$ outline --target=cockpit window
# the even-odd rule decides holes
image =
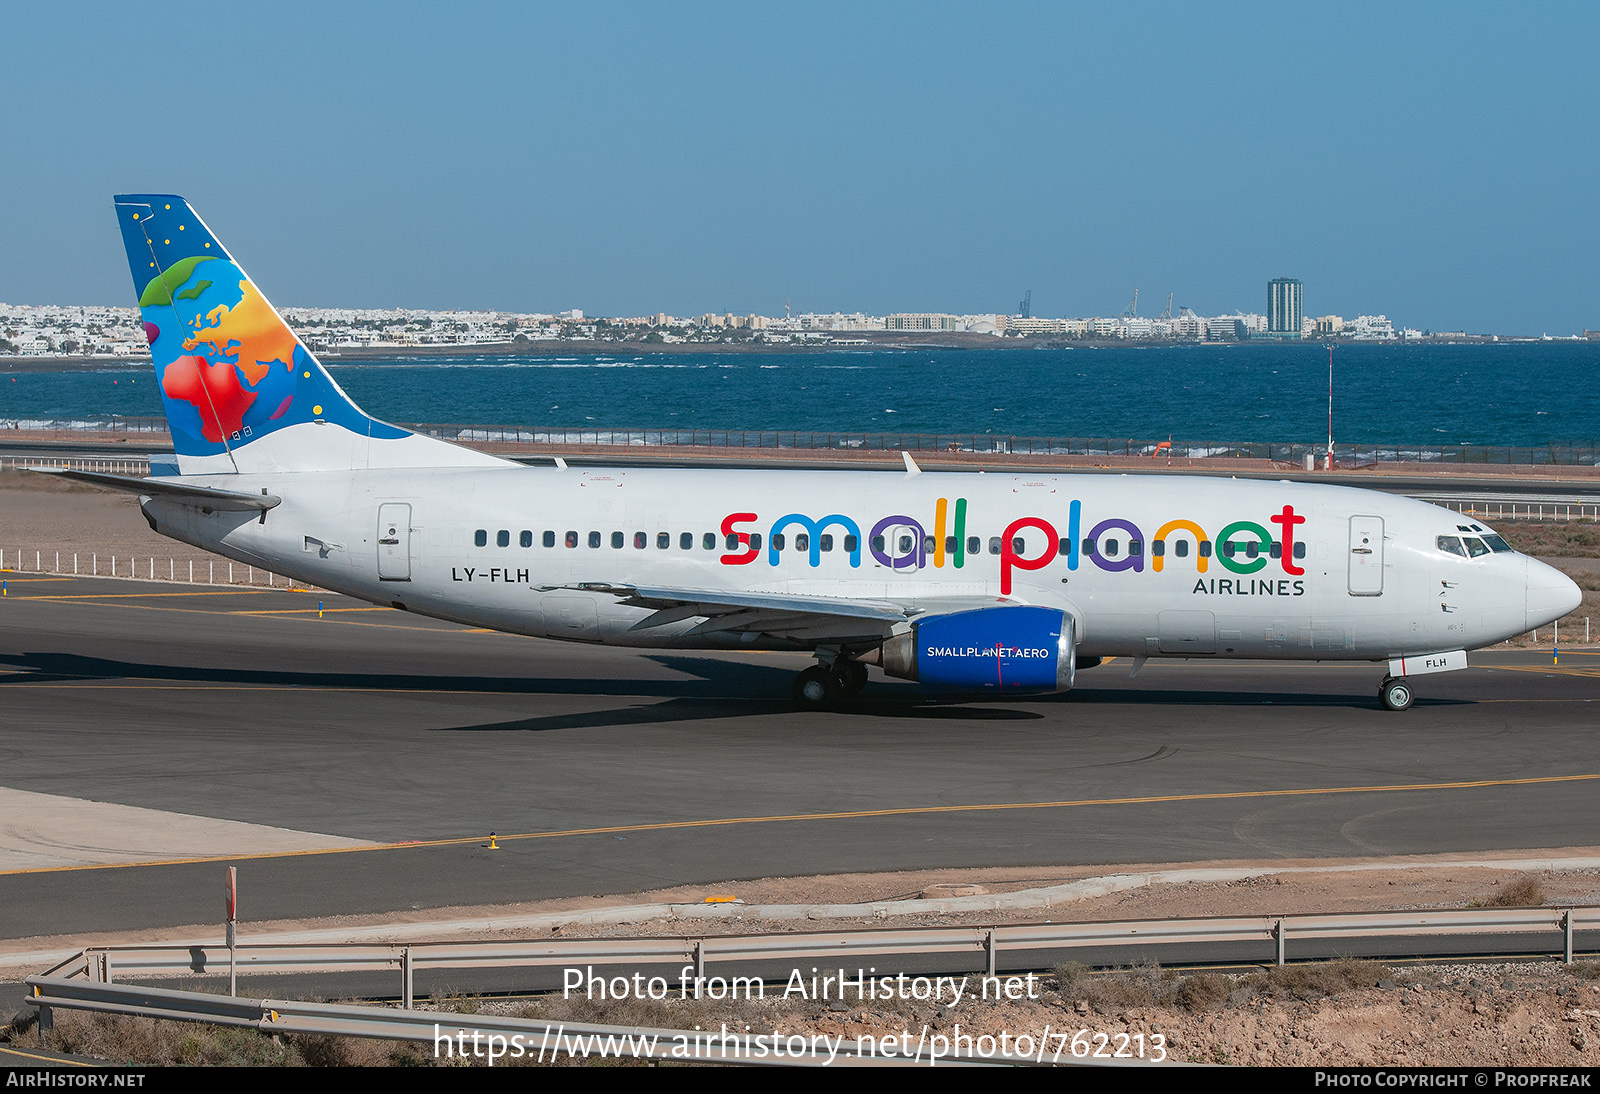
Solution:
[[[1490,553],[1490,549],[1478,538],[1471,536],[1462,537],[1472,558],[1479,557]]]
[[[1494,553],[1502,553],[1513,552],[1514,550],[1503,538],[1496,534],[1486,532],[1483,536],[1483,540],[1490,548]]]
[[[1437,547],[1440,551],[1463,557],[1467,557],[1466,551],[1458,537],[1452,536],[1439,536],[1436,540]]]

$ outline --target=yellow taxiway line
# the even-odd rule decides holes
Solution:
[[[808,822],[901,816],[1141,805],[1172,803],[1391,793],[1544,785],[1600,781],[1600,773],[1503,779],[1466,780],[1446,782],[1241,791],[1012,803],[977,803],[965,805],[913,806],[868,810],[684,820],[496,835],[498,841],[545,840],[587,836],[761,824]],[[368,845],[361,847],[206,856],[137,862],[92,864],[0,871],[0,876],[186,864],[363,853],[438,847],[485,845],[485,836],[469,836]]]

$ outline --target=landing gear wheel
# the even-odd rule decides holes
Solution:
[[[821,666],[815,666],[799,673],[795,679],[792,691],[794,702],[803,709],[816,710],[825,709],[834,705],[840,694],[840,683],[832,672]]]
[[[859,662],[852,661],[835,663],[834,669],[841,696],[852,697],[860,693],[867,683],[868,675],[866,666]]]
[[[1414,697],[1409,683],[1402,679],[1386,678],[1379,687],[1379,700],[1384,709],[1391,711],[1404,711],[1412,705]]]

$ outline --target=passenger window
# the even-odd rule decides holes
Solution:
[[[693,547],[693,534],[688,532],[683,532],[680,536],[680,550],[691,550]]]
[[[671,541],[671,536],[669,532],[662,531],[657,533],[657,548],[664,550],[670,549]]]
[[[704,550],[716,550],[716,535],[712,532],[705,532],[702,537],[702,546]]]
[[[565,533],[565,546],[568,548],[577,548],[579,544],[579,535],[575,530],[570,530]]]
[[[909,535],[901,535],[898,539],[898,544],[897,551],[902,556],[908,555],[913,550],[913,537]]]
[[[639,531],[634,534],[633,544],[636,549],[643,549],[647,547],[648,543],[648,536],[644,531]]]
[[[590,531],[588,535],[588,546],[592,549],[596,549],[600,547],[602,542],[602,536],[600,532],[596,531]]]
[[[542,538],[542,545],[546,548],[554,548],[556,541],[556,536],[553,530],[544,530]]]
[[[978,555],[981,550],[981,539],[977,536],[971,536],[967,538],[966,547],[966,554],[971,555]]]
[[[1275,541],[1270,544],[1269,552],[1271,559],[1280,559],[1282,555],[1282,543]]]
[[[795,549],[804,552],[808,552],[810,548],[809,539],[809,535],[805,533],[798,533],[795,538]]]
[[[1071,552],[1071,541],[1067,539],[1063,538],[1058,541],[1058,556],[1068,556]]]
[[[1307,552],[1306,544],[1302,542],[1296,542],[1293,553],[1296,559],[1305,559]]]
[[[749,546],[752,550],[759,551],[762,545],[762,537],[760,533],[751,533],[749,536]]]
[[[614,549],[620,549],[624,546],[625,538],[624,533],[620,531],[614,531],[611,535],[611,547]]]
[[[1246,556],[1252,559],[1257,558],[1260,553],[1260,545],[1258,541],[1251,541],[1246,544]]]
[[[1463,538],[1471,557],[1479,557],[1490,553],[1490,549],[1480,540],[1475,537],[1468,536]]]
[[[1001,552],[1001,537],[991,537],[989,543],[989,553],[992,555],[999,555]]]
[[[1436,540],[1436,546],[1440,551],[1462,557],[1467,557],[1466,551],[1459,538],[1452,536],[1438,536]]]
[[[1128,548],[1128,552],[1130,556],[1137,556],[1142,554],[1142,541],[1138,540],[1130,540]]]
[[[1096,545],[1094,540],[1090,539],[1084,539],[1082,546],[1082,554],[1086,557],[1093,557],[1096,552]]]
[[[734,533],[727,533],[725,543],[725,549],[730,552],[740,549],[740,538],[738,534]]]
[[[1174,542],[1174,553],[1177,557],[1182,558],[1187,557],[1189,553],[1189,541],[1181,539]]]
[[[519,545],[523,548],[531,548],[533,544],[533,533],[529,530],[521,530],[519,537]]]
[[[474,537],[474,544],[478,547],[484,547],[487,543],[487,531],[483,529],[475,530]]]
[[[937,541],[936,537],[929,535],[924,538],[923,550],[925,554],[930,555],[935,554],[937,550]]]
[[[876,552],[882,553],[885,546],[885,539],[882,535],[872,536],[870,543],[872,549]]]
[[[819,544],[821,552],[832,552],[834,545],[834,537],[830,534],[821,534],[819,537]]]
[[[1211,541],[1203,540],[1198,545],[1198,553],[1199,557],[1206,558],[1212,557],[1213,547]]]
[[[510,535],[509,530],[499,530],[496,534],[496,543],[498,547],[504,548],[509,546],[510,542]]]
[[[1115,539],[1109,539],[1104,542],[1102,550],[1106,557],[1116,557],[1119,551],[1119,542]]]
[[[1024,553],[1025,549],[1025,541],[1023,537],[1014,537],[1011,542],[1013,554],[1020,555]]]
[[[781,552],[785,549],[786,541],[786,535],[783,533],[775,533],[771,536],[770,543],[770,548]]]
[[[1225,557],[1230,558],[1234,557],[1236,549],[1236,544],[1231,541],[1226,541],[1222,546],[1222,552]]]
[[[845,550],[852,553],[857,552],[859,548],[859,541],[856,535],[846,535],[843,544]]]

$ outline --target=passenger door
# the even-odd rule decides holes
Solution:
[[[1383,593],[1384,541],[1382,518],[1374,516],[1354,516],[1349,519],[1348,590],[1351,596],[1377,596]]]
[[[381,581],[409,581],[411,577],[411,505],[403,503],[384,503],[379,506],[377,546],[378,556],[378,576]]]

